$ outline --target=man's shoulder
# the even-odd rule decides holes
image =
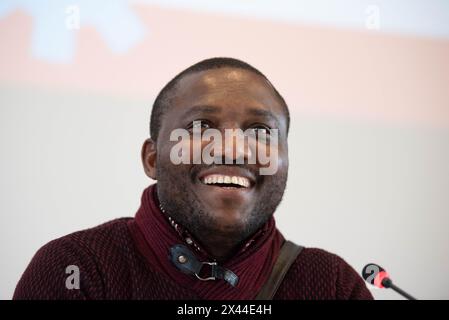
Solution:
[[[312,248],[304,247],[293,263],[288,271],[280,288],[278,297],[298,299],[369,299],[372,298],[363,281],[356,271],[340,256],[320,248]]]
[[[95,265],[95,268],[103,277],[106,273],[111,280],[116,275],[124,274],[128,272],[131,265],[136,263],[136,250],[132,236],[128,225],[133,221],[133,218],[118,218],[91,228],[75,232],[54,241],[56,243],[61,243],[68,242],[73,249],[74,254],[85,260],[87,264]]]
[[[71,299],[100,298],[104,296],[104,278],[105,270],[110,274],[117,269],[121,273],[120,261],[129,261],[130,237],[127,227],[127,223],[130,218],[119,218],[89,229],[78,231],[48,242],[37,251],[22,276],[18,284],[14,295],[14,299]],[[80,275],[83,286],[82,290],[67,290],[66,286],[67,272],[68,267],[76,267]]]
[[[332,263],[337,263],[345,260],[336,254],[321,248],[311,247],[304,247],[300,254],[297,258],[295,262],[297,262],[301,261],[299,258],[300,256],[310,262],[317,263],[327,264]]]
[[[133,218],[119,218],[101,224],[97,226],[90,228],[74,232],[53,240],[41,247],[36,254],[34,259],[51,254],[57,260],[66,260],[66,258],[74,257],[99,260],[117,255],[120,251],[129,250],[131,242],[131,237],[129,233],[127,224]]]
[[[71,246],[90,251],[95,251],[100,250],[105,246],[113,246],[119,242],[128,241],[129,237],[127,223],[133,218],[118,218],[93,227],[77,231],[63,236],[50,241],[41,248],[42,249],[49,247],[54,248],[60,246]]]
[[[333,253],[326,250],[320,248],[310,247],[303,247],[300,253],[292,264],[291,269],[300,269],[304,271],[307,270],[308,274],[313,273],[320,274],[318,275],[329,274],[335,272],[338,265],[342,263],[346,263],[341,257]]]
[[[129,221],[133,220],[133,218],[119,218],[101,224],[97,226],[90,228],[74,232],[53,241],[54,242],[58,242],[67,241],[78,244],[80,246],[90,250],[101,250],[103,246],[119,245],[124,242],[129,242],[130,238],[128,226]]]

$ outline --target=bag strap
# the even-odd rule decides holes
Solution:
[[[275,263],[270,276],[261,289],[255,299],[256,300],[271,300],[274,296],[286,274],[290,267],[304,247],[299,246],[292,242],[287,240],[284,243],[281,249],[278,257]]]

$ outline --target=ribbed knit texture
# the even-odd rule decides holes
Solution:
[[[156,259],[146,236],[134,218],[120,218],[94,228],[74,233],[48,243],[37,252],[22,276],[15,290],[14,299],[193,299],[249,299],[255,296],[261,286],[247,280],[242,289],[248,291],[243,294],[233,294],[231,288],[224,290],[228,285],[223,280],[203,283],[191,276],[182,274],[182,277],[192,277],[187,281],[176,281],[177,277],[170,276],[164,268],[170,268],[165,264],[160,262],[165,259]],[[373,299],[359,275],[340,257],[320,249],[305,248],[296,259],[283,281],[274,299]],[[80,271],[80,289],[66,289],[67,276],[66,268],[71,265],[77,265]],[[254,276],[266,278],[272,267],[270,263],[266,264],[270,270],[262,270],[256,266]],[[242,258],[251,259],[253,253],[249,253]],[[279,244],[275,243],[274,248],[277,255]],[[266,238],[261,239],[273,241],[274,237]],[[247,272],[248,268],[243,268],[241,272]],[[215,289],[219,294],[212,294]],[[171,232],[169,228],[163,232]],[[276,241],[283,239],[281,235]],[[257,244],[253,250],[257,250]]]

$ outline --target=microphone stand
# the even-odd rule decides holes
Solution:
[[[389,278],[384,278],[382,281],[382,285],[386,288],[390,288],[392,289],[409,300],[418,300],[412,296],[393,284],[392,280]]]

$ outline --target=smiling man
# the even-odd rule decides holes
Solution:
[[[134,218],[117,219],[94,228],[74,233],[48,243],[37,252],[17,285],[14,298],[21,299],[373,299],[363,281],[351,267],[340,257],[320,249],[304,248],[285,240],[275,224],[274,213],[284,194],[288,170],[288,149],[287,140],[290,120],[288,107],[281,95],[261,72],[244,62],[229,58],[212,58],[198,63],[181,72],[163,88],[156,99],[152,110],[150,128],[151,137],[145,141],[142,150],[144,172],[157,183],[144,190],[139,210]]]

